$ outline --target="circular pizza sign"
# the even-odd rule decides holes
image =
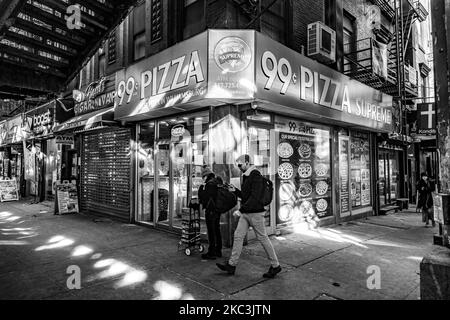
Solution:
[[[216,63],[222,71],[230,72],[234,73],[242,71],[247,68],[251,61],[252,56],[250,47],[248,45],[245,41],[238,37],[226,37],[219,41],[216,46],[214,50],[214,55]]]
[[[185,131],[185,127],[182,125],[177,125],[172,128],[171,133],[173,137],[179,137],[184,135]]]

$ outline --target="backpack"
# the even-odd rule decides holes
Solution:
[[[269,206],[272,201],[274,188],[273,190],[273,182],[265,177],[264,176],[262,177],[264,186],[263,185],[263,190],[262,201],[264,206]]]
[[[237,204],[237,199],[236,195],[232,192],[228,190],[227,186],[226,186],[222,184],[218,184],[217,187],[217,196],[215,202],[215,210],[216,212],[221,214],[229,211],[234,208]]]

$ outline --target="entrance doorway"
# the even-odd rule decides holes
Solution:
[[[270,139],[271,135],[271,129],[273,132],[273,126],[270,124],[248,121],[248,133],[247,137],[248,153],[254,160],[254,164],[264,177],[273,181],[274,177],[270,175],[273,171],[272,168],[273,162],[271,148],[271,143]],[[272,201],[272,204],[267,209],[265,216],[265,220],[266,230],[269,235],[275,233],[275,229],[276,223],[275,218],[275,214],[271,214],[276,211],[276,201]],[[249,233],[250,237],[253,233]]]
[[[379,178],[378,189],[379,195],[380,207],[388,205],[395,203],[396,200],[401,197],[401,181],[402,171],[403,171],[400,167],[401,154],[399,151],[389,150],[382,150],[382,148],[379,152],[378,164]]]

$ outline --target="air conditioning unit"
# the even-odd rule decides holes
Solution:
[[[307,52],[308,56],[317,60],[323,63],[332,63],[336,61],[336,34],[334,30],[324,24],[320,21],[317,21],[308,25],[307,30],[308,31],[307,36],[308,45]]]

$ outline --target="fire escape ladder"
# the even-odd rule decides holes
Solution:
[[[414,20],[415,20],[415,11],[411,6],[407,14],[404,18],[403,31],[404,40],[403,45],[403,59],[404,61],[405,57],[412,28]]]

